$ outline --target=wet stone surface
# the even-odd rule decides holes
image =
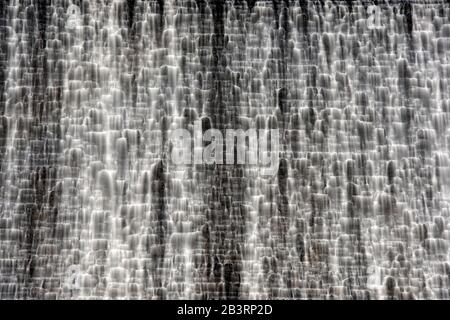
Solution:
[[[171,0],[167,1],[121,0],[0,0],[0,299],[450,299],[450,183],[450,7],[447,1],[390,1],[376,6],[366,1],[255,1]],[[174,164],[170,159],[171,143],[170,132],[180,128],[192,131],[198,119],[204,132],[210,127],[224,132],[228,129],[279,129],[281,148],[276,172],[264,176],[261,164]]]

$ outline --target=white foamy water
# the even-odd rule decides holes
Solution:
[[[449,299],[450,190],[449,157],[450,6],[444,1],[340,1],[207,1],[182,0],[160,1],[88,0],[16,1],[1,1],[0,19],[0,299]],[[200,120],[203,133],[209,129],[278,130],[280,147],[276,172],[267,175],[262,164],[198,164],[177,164],[170,160],[173,152],[202,149],[210,142],[195,144],[195,122]],[[181,128],[191,132],[192,142],[172,141],[170,133]]]

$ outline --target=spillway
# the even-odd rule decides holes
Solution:
[[[326,299],[450,299],[450,3],[436,0],[396,1],[360,1],[128,0],[0,0],[0,300],[87,299],[257,299],[321,300]],[[246,159],[259,146],[244,140],[245,152],[214,150],[214,161],[173,162],[173,155],[208,147],[201,136],[211,128],[225,137],[226,130],[254,130],[264,142],[270,141],[276,160],[274,171],[259,162],[230,163],[221,159]],[[174,139],[173,132],[180,129],[192,134],[186,141]],[[268,130],[280,132],[276,140],[269,140]]]

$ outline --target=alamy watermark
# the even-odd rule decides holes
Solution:
[[[169,137],[172,145],[170,154],[172,163],[176,165],[207,164],[229,164],[254,165],[259,167],[262,175],[269,175],[275,173],[278,168],[280,147],[279,146],[279,129],[249,129],[245,131],[241,129],[226,129],[224,136],[221,130],[211,128],[203,132],[201,121],[194,121],[193,133],[186,129],[179,128],[171,131]]]

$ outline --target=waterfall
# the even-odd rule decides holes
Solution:
[[[96,299],[193,299],[197,300],[220,299],[328,299],[450,299],[450,129],[450,4],[436,0],[393,1],[209,0],[3,0],[0,9],[0,299]]]

